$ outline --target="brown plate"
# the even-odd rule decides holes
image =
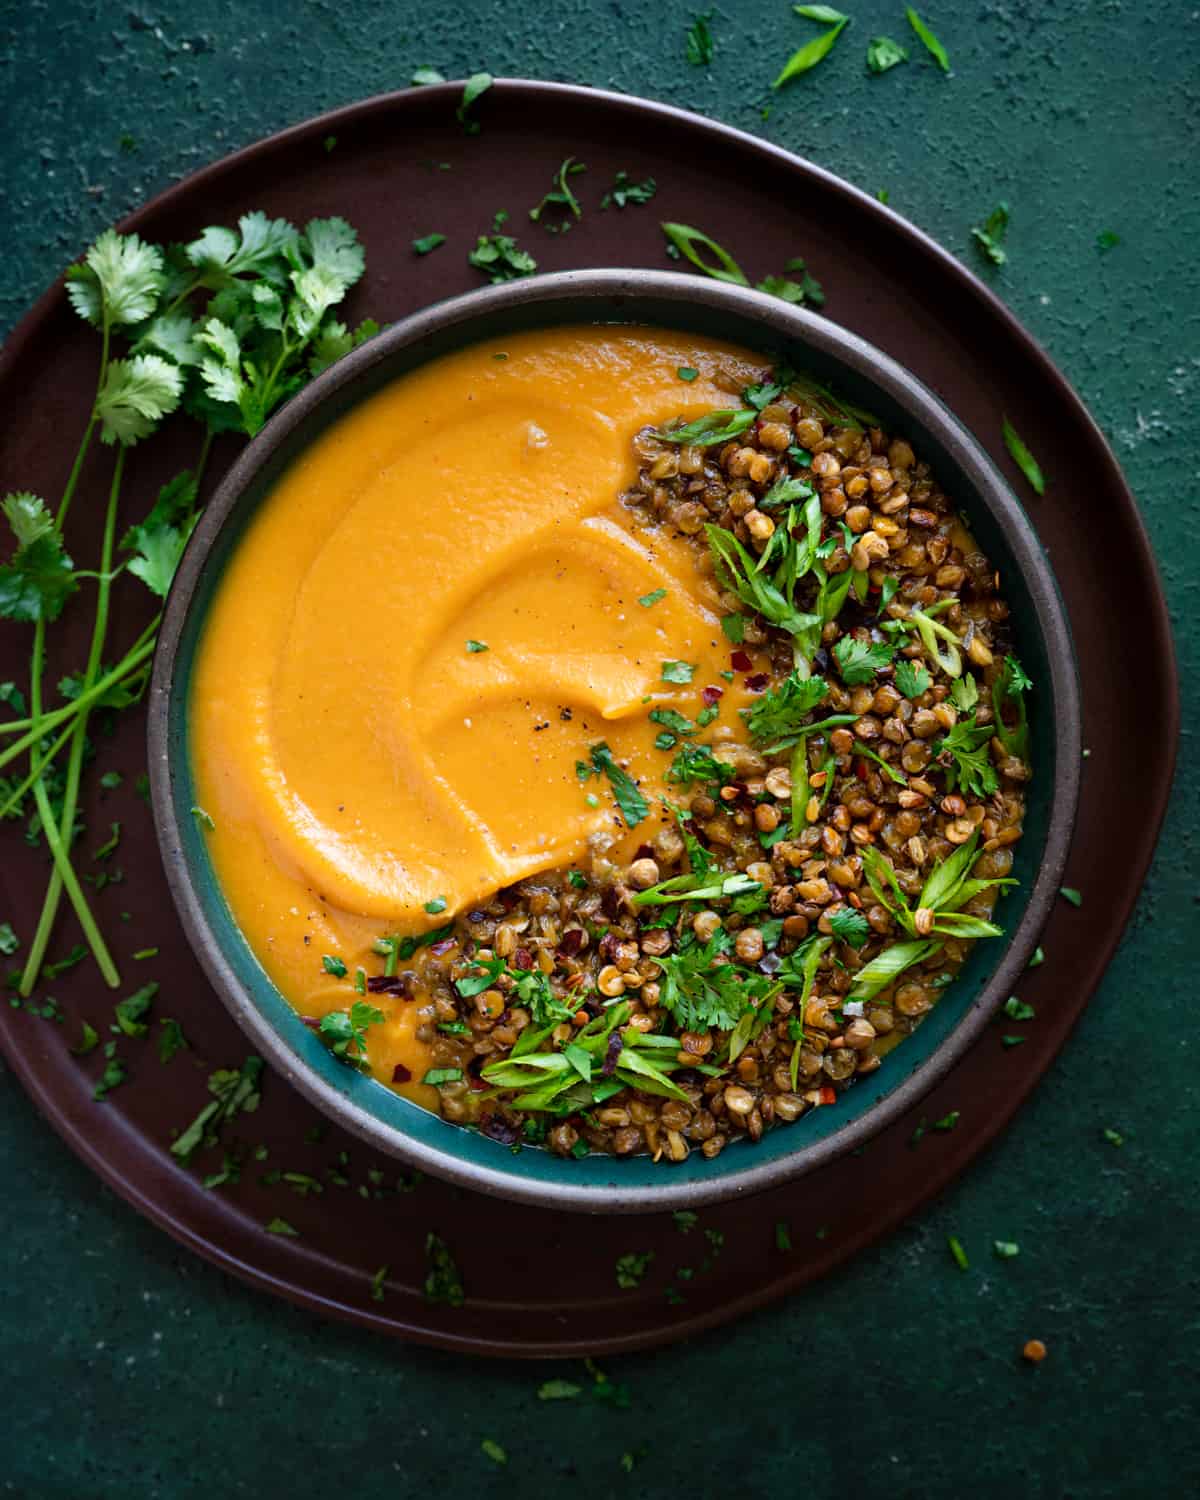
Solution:
[[[647,1347],[731,1318],[822,1275],[936,1194],[1003,1126],[1048,1065],[1086,1004],[1132,911],[1166,805],[1178,728],[1178,700],[1167,617],[1148,543],[1130,493],[1100,434],[1058,371],[998,301],[956,261],[890,211],[826,173],[754,138],[668,108],[582,88],[518,82],[498,84],[481,102],[482,134],[466,138],[453,118],[458,86],[394,94],[335,112],[245,150],[168,191],[122,225],[157,240],[183,238],[254,207],[297,220],[340,212],[360,229],[370,266],[350,312],[385,321],[480,282],[464,255],[502,207],[544,271],[584,265],[665,265],[659,218],[695,223],[740,255],[756,276],[776,271],[801,248],[828,295],[827,313],[895,356],[945,399],[1026,492],[998,437],[1006,412],[1051,476],[1070,474],[1073,492],[1087,496],[1091,525],[1081,528],[1062,486],[1029,510],[1056,567],[1080,654],[1088,761],[1068,880],[1088,888],[1085,912],[1058,909],[1046,934],[1052,962],[1030,974],[1022,992],[1039,1010],[1025,1046],[1006,1049],[989,1033],[919,1108],[929,1120],[961,1107],[959,1127],[909,1148],[917,1117],[902,1118],[863,1150],[791,1186],[709,1211],[686,1238],[668,1216],[596,1219],[518,1207],[428,1181],[408,1192],[393,1163],[324,1127],[301,1097],[271,1077],[258,1114],[240,1120],[233,1134],[269,1153],[243,1162],[240,1182],[210,1190],[168,1155],[170,1139],[205,1104],[208,1070],[239,1063],[248,1049],[193,960],[165,893],[149,815],[132,784],[144,764],[143,721],[131,712],[98,747],[96,768],[125,771],[124,786],[107,794],[89,777],[88,829],[124,824],[117,861],[127,876],[95,898],[129,990],[151,978],[163,985],[156,1010],[181,1022],[192,1049],[161,1065],[152,1042],[123,1044],[131,1078],[102,1105],[91,1098],[101,1058],[69,1055],[85,1018],[107,1037],[113,998],[86,962],[51,984],[62,1023],[5,1007],[0,1039],[11,1065],[45,1116],[105,1181],[174,1236],[233,1273],[309,1307],[409,1338],[491,1354],[566,1355]],[[33,308],[0,356],[0,468],[7,486],[55,494],[62,486],[95,376],[96,346],[55,287]],[[44,851],[24,845],[14,824],[6,831],[2,876],[5,915],[26,938],[35,924],[47,867]],[[524,221],[567,149],[588,163],[582,225],[555,237]],[[191,429],[131,455],[127,488],[135,515],[156,483],[193,459]],[[425,1236],[432,1229],[453,1249],[468,1299],[459,1309],[424,1300]],[[87,502],[106,482],[108,455],[93,455],[68,537],[77,559],[96,556],[101,507]],[[651,205],[597,212],[598,196],[619,168],[660,185]],[[49,681],[82,662],[89,622],[78,608],[59,631]],[[150,615],[144,591],[117,588],[111,640],[131,641]],[[0,647],[0,677],[25,677],[28,639],[10,626]],[[657,1252],[636,1290],[617,1287],[618,1256]],[[1120,867],[1112,868],[1107,814],[1119,798],[1127,814]],[[408,242],[436,228],[450,243],[418,260]],[[261,1179],[282,1170],[320,1179],[321,1193]],[[1146,731],[1133,740],[1110,732],[1136,715]],[[792,1250],[775,1250],[775,1224],[791,1225]],[[270,1219],[287,1220],[299,1237],[265,1233]],[[527,1274],[531,1245],[539,1252],[536,1297]],[[65,919],[52,958],[76,941]],[[386,1265],[382,1301],[371,1297],[371,1278]],[[1097,607],[1106,596],[1123,600],[1119,613]],[[145,946],[161,950],[153,961],[131,960]],[[200,1163],[200,1173],[220,1168],[217,1151]]]

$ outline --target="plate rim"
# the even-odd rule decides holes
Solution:
[[[990,315],[1065,404],[1126,513],[1142,574],[1152,586],[1152,611],[1146,623],[1152,633],[1165,691],[1158,707],[1165,732],[1159,739],[1160,766],[1150,819],[1133,846],[1135,877],[1120,922],[1099,936],[1086,989],[1089,999],[1128,927],[1160,835],[1172,790],[1181,719],[1178,667],[1161,576],[1141,512],[1110,445],[1086,405],[1040,343],[990,287],[921,228],[832,171],[747,131],[659,101],[579,84],[507,77],[494,82],[498,94],[600,103],[628,115],[656,119],[758,155],[823,186],[869,214]],[[41,1114],[100,1180],[161,1229],[217,1267],[307,1309],[399,1337],[459,1351],[509,1357],[571,1356],[583,1346],[573,1341],[508,1343],[381,1316],[364,1305],[335,1301],[244,1260],[215,1241],[203,1239],[168,1201],[157,1202],[94,1147],[85,1130],[71,1119],[68,1103],[44,1089],[33,1062],[0,1026],[0,1045],[14,1074]],[[837,1251],[700,1313],[641,1332],[587,1340],[589,1350],[606,1353],[653,1347],[702,1331],[795,1291],[881,1237],[944,1190],[1005,1129],[1039,1081],[1086,1009],[1086,999],[1075,1014],[1054,1026],[1046,1064],[1031,1077],[1017,1077],[1001,1108],[993,1112],[965,1163],[953,1152],[931,1164],[921,1186],[899,1213],[884,1214],[867,1232],[836,1244]],[[440,85],[393,90],[346,103],[268,133],[170,183],[115,224],[121,232],[136,231],[147,217],[172,209],[197,189],[206,188],[260,156],[427,97],[453,102],[464,84],[459,80]],[[6,379],[58,306],[63,284],[61,273],[29,307],[0,347],[0,380]],[[293,1253],[291,1244],[272,1244],[275,1255]]]

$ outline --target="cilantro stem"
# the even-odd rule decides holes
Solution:
[[[154,650],[156,631],[162,616],[156,616],[121,662],[96,682],[91,688],[60,708],[23,720],[13,721],[4,725],[4,729],[24,729],[29,731],[0,754],[0,769],[40,740],[46,733],[87,710],[110,690],[143,666]]]
[[[113,988],[119,987],[120,979],[62,843],[59,831],[44,783],[40,777],[34,782],[33,790],[44,833],[55,862],[55,874],[60,872],[78,919],[106,982]],[[31,706],[35,719],[41,715],[41,682],[44,653],[44,628],[39,621],[35,634],[30,690]],[[44,928],[40,922],[35,941],[41,940],[35,965],[32,948],[21,979],[20,993],[27,998],[33,988],[49,936],[49,923]]]
[[[4,803],[0,805],[0,821],[15,813],[24,798],[44,772],[56,758],[70,738],[73,731],[72,726],[68,726],[44,755],[37,759],[31,758],[31,770],[24,782],[12,792]]]
[[[46,890],[42,910],[21,979],[20,993],[27,998],[36,983],[58,910],[64,884],[74,883],[80,899],[72,901],[93,953],[109,986],[116,987],[121,980],[80,890],[71,865],[69,852],[74,828],[90,708],[80,714],[73,725],[57,850],[50,841],[56,863]],[[85,691],[93,686],[98,678],[107,631],[111,590],[112,555],[115,543],[116,518],[126,453],[124,445],[119,447],[114,464],[104,529],[95,620],[83,686]],[[36,685],[40,699],[40,680]]]

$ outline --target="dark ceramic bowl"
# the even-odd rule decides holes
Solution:
[[[858,1147],[930,1091],[983,1032],[1028,962],[1059,887],[1076,810],[1081,747],[1079,691],[1068,623],[1047,559],[1017,500],[984,450],[937,398],[894,360],[827,320],[757,292],[681,274],[610,270],[548,275],[459,296],[405,319],[340,361],[281,410],[232,467],[193,534],[169,598],[154,667],[148,733],[154,813],[167,879],[190,940],[218,995],[271,1066],[332,1119],[387,1153],[455,1183],[531,1204],[596,1212],[638,1212],[685,1208],[778,1185]],[[195,803],[188,737],[188,691],[208,608],[245,526],[285,469],[330,423],[389,381],[443,354],[486,339],[532,328],[586,322],[651,324],[719,337],[762,351],[765,364],[781,356],[877,414],[890,431],[908,438],[967,516],[980,544],[1003,573],[1018,653],[1036,685],[1031,716],[1034,765],[1024,837],[1017,846],[1013,873],[1020,882],[1000,903],[1007,939],[978,943],[953,986],[916,1032],[832,1106],[768,1133],[759,1143],[735,1142],[713,1161],[695,1152],[680,1166],[595,1155],[577,1161],[529,1148],[516,1153],[473,1130],[449,1124],[338,1062],[284,1000],[259,965],[229,912],[190,810]]]

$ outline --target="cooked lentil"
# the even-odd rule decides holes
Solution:
[[[666,527],[693,540],[697,568],[709,578],[731,642],[730,674],[751,672],[751,650],[769,658],[770,670],[747,679],[760,695],[740,726],[714,721],[720,689],[696,687],[709,718],[662,737],[679,805],[658,810],[658,826],[626,867],[612,863],[612,838],[596,835],[583,868],[530,878],[461,916],[387,983],[420,1005],[421,1039],[431,1042],[442,1115],[513,1146],[534,1141],[562,1155],[647,1153],[669,1162],[705,1156],[832,1104],[924,1020],[980,936],[999,935],[990,915],[1021,835],[1028,764],[1024,674],[1009,653],[1008,611],[997,575],[915,449],[804,383],[769,385],[770,373],[742,398],[758,415],[731,441],[691,445],[649,428],[634,439],[638,478],[623,500],[648,529]]]

